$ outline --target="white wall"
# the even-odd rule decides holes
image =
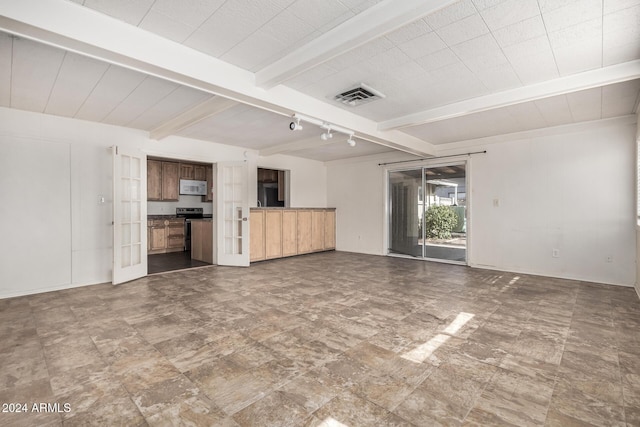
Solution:
[[[594,124],[584,131],[581,127],[559,129],[555,134],[481,145],[443,153],[450,154],[487,149],[487,154],[472,155],[470,173],[471,220],[470,265],[479,267],[631,286],[635,283],[636,269],[634,156],[635,124],[602,122]],[[384,200],[384,168],[373,161],[364,163],[328,165],[328,204],[337,207],[337,250],[378,254],[384,254],[385,205]],[[560,258],[551,258],[553,248],[560,249]],[[493,208],[493,199],[500,199],[500,207]],[[610,255],[613,261],[605,262]]]
[[[110,147],[114,145],[141,149],[149,155],[209,163],[248,160],[250,182],[255,182],[258,158],[256,152],[230,146],[178,137],[169,137],[159,142],[148,139],[147,132],[0,107],[0,195],[2,199],[0,230],[3,240],[0,250],[0,298],[111,281],[112,247],[112,164]],[[326,169],[323,163],[285,156],[261,160],[261,164],[292,171],[291,206],[326,207]],[[255,186],[249,185],[249,196],[254,206],[257,199]],[[105,197],[105,203],[99,203],[101,195]],[[20,213],[12,213],[14,209],[20,209]]]

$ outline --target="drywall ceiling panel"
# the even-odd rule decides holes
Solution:
[[[602,94],[602,118],[614,117],[623,115],[632,114],[640,98],[640,79],[630,81],[611,85],[603,87]]]
[[[161,100],[136,118],[136,119],[129,123],[130,127],[147,130],[151,130],[159,126],[165,122],[186,111],[200,103],[212,97],[212,95],[184,86],[180,87]]]
[[[288,7],[288,11],[300,20],[314,28],[319,29],[329,24],[333,27],[353,16],[353,12],[339,0],[298,0]]]
[[[506,26],[495,31],[493,31],[493,35],[500,46],[504,48],[513,45],[543,36],[546,37],[546,30],[541,16],[539,15],[534,16],[534,17]]]
[[[433,30],[438,29],[469,16],[477,13],[476,9],[471,0],[461,0],[431,14],[424,18]]]
[[[304,122],[302,131],[290,131],[289,126],[291,118],[245,105],[238,105],[193,125],[181,131],[179,135],[193,138],[256,149],[261,149],[272,146],[304,139],[320,135],[324,132],[319,127]]]
[[[414,39],[425,34],[429,33],[433,31],[426,21],[424,19],[420,19],[408,25],[402,27],[386,35],[386,38],[392,42],[397,45]]]
[[[548,32],[553,32],[571,27],[590,20],[601,19],[602,15],[602,0],[579,0],[557,1],[541,1],[540,4],[544,21]]]
[[[451,47],[461,60],[471,71],[475,71],[484,69],[493,68],[508,62],[502,50],[491,34],[487,34]]]
[[[103,121],[110,124],[125,126],[129,125],[143,113],[155,105],[178,88],[177,84],[149,76],[118,105]]]
[[[327,161],[373,155],[395,151],[393,149],[356,138],[356,145],[352,147],[346,142],[346,137],[341,137],[333,143],[329,145],[324,145],[320,147],[310,148],[289,153],[289,154],[318,161]],[[339,138],[337,136],[333,138]]]
[[[438,35],[436,32],[430,32],[422,35],[418,37],[398,45],[400,49],[412,58],[416,59],[443,49],[447,47],[447,46]]]
[[[454,22],[435,31],[443,42],[450,46],[478,37],[485,34],[489,33],[489,29],[480,15],[474,14],[455,22]]]
[[[567,99],[565,95],[559,95],[534,101],[544,118],[548,126],[556,126],[571,123],[574,121]]]
[[[12,61],[6,60],[0,62],[0,106],[6,107],[10,107],[11,89],[11,65]],[[0,58],[12,58],[12,38],[5,34],[0,34]]]
[[[482,18],[489,28],[493,31],[509,26],[541,14],[536,0],[507,0],[485,9],[480,12]]]
[[[640,58],[640,30],[640,3],[637,6],[631,7],[613,12],[603,17],[603,65],[607,66]]]
[[[539,110],[534,102],[526,102],[507,107],[507,109],[513,118],[518,124],[520,130],[528,130],[546,127],[546,122]]]
[[[554,56],[546,36],[541,36],[507,46],[503,47],[503,51],[509,62],[523,84],[529,84],[556,78],[559,76]]]
[[[461,64],[460,60],[451,49],[447,48],[421,57],[414,61],[421,66],[427,72],[435,70],[443,67],[452,65],[457,64]]]
[[[152,9],[144,18],[139,27],[153,33],[174,41],[180,43],[189,37],[197,28],[189,26],[174,19],[170,16],[160,13]]]
[[[92,92],[78,111],[75,117],[81,119],[100,122],[142,83],[145,78],[143,74],[119,67],[115,66],[110,66]]]
[[[580,91],[568,94],[566,96],[574,121],[579,122],[583,121],[596,120],[600,119],[602,115],[602,88],[598,87],[592,89]]]
[[[513,118],[507,108],[486,111],[427,124],[404,129],[405,132],[434,144],[441,144],[478,138],[515,132],[520,129],[519,125]]]
[[[604,13],[607,14],[621,10],[631,8],[631,7],[640,5],[640,0],[604,0]]]
[[[102,13],[136,26],[142,21],[154,2],[154,0],[122,1],[103,0],[84,0],[84,6],[94,9]]]
[[[246,38],[280,12],[291,2],[290,0],[259,2],[248,0],[227,1],[212,15],[185,41],[186,45],[216,57],[220,57],[234,46]]]
[[[74,117],[82,105],[109,67],[106,63],[72,53],[68,51],[59,72],[44,112],[50,114],[69,117]]]
[[[561,75],[568,75],[592,69],[601,67],[602,61],[602,18],[600,18],[583,22],[574,26],[562,29],[549,34],[549,40],[555,56],[559,71]]]
[[[11,107],[30,111],[43,112],[47,103],[65,54],[65,52],[39,43],[17,38],[13,42],[12,70]]]
[[[327,77],[336,73],[336,70],[325,63],[299,74],[293,78],[287,81],[286,85],[294,89],[300,90],[321,80]]]

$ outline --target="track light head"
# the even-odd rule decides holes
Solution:
[[[298,131],[303,129],[303,127],[300,122],[300,118],[296,118],[295,121],[291,122],[289,126],[290,130],[294,131]]]
[[[329,129],[328,131],[322,134],[321,135],[321,139],[324,141],[331,139],[333,136],[333,135]]]
[[[352,147],[354,147],[356,145],[356,141],[354,140],[352,135],[350,135],[348,140],[347,141],[348,144]]]

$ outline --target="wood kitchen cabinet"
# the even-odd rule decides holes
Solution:
[[[205,178],[207,182],[207,194],[203,196],[202,197],[202,201],[205,202],[209,202],[213,201],[213,167],[211,166],[206,166],[205,169]]]
[[[191,258],[197,260],[213,264],[213,224],[212,220],[194,220],[191,221]]]
[[[265,210],[250,210],[250,260],[251,262],[265,259],[265,237],[264,228]]]
[[[179,163],[173,162],[162,162],[162,200],[167,201],[179,201]]]
[[[250,258],[251,262],[335,249],[335,208],[313,208],[299,209],[287,208],[283,209],[277,208],[252,208],[250,215]]]
[[[179,201],[179,164],[176,162],[171,162],[149,159],[147,162],[147,201]]]
[[[325,212],[320,210],[311,211],[312,216],[311,229],[311,251],[320,251],[324,249],[325,226]]]
[[[297,213],[297,246],[298,250],[297,253],[300,254],[308,253],[312,252],[312,211],[308,210],[299,210]]]
[[[324,250],[330,250],[335,249],[336,245],[336,210],[326,210],[324,213]]]
[[[185,235],[184,234],[184,218],[172,218],[170,219],[154,219],[148,221],[148,236],[149,240],[148,247],[148,254],[154,254],[181,251],[184,250]]]
[[[282,257],[291,256],[297,254],[297,210],[282,210]]]
[[[157,201],[158,200],[162,200],[162,162],[155,160],[147,160],[147,200]]]
[[[197,180],[202,181],[206,180],[206,166],[204,165],[188,163],[180,163],[180,178],[178,179]]]
[[[265,215],[265,259],[282,258],[282,210],[266,210]]]

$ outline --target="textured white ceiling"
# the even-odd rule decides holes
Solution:
[[[375,121],[385,121],[454,103],[604,67],[640,59],[640,0],[461,0],[423,18],[352,48],[286,80],[283,84],[302,93]],[[306,44],[380,2],[372,0],[72,0],[88,8],[205,53],[255,73],[295,49],[306,49]],[[0,34],[0,106],[27,110],[147,130],[151,130],[208,99],[212,95],[181,85],[27,40]],[[595,88],[402,129],[406,133],[434,144],[439,144],[513,132],[632,114],[639,101],[640,83],[633,81]],[[322,132],[310,124],[301,132],[288,131],[289,118],[253,107],[240,104],[180,131],[180,135],[261,150],[302,140],[311,142],[309,148],[297,148],[289,154],[325,161],[386,152],[390,149],[361,140],[354,149],[342,142],[314,144],[314,138]],[[333,102],[334,95],[363,82],[381,91],[387,98],[354,108]]]

